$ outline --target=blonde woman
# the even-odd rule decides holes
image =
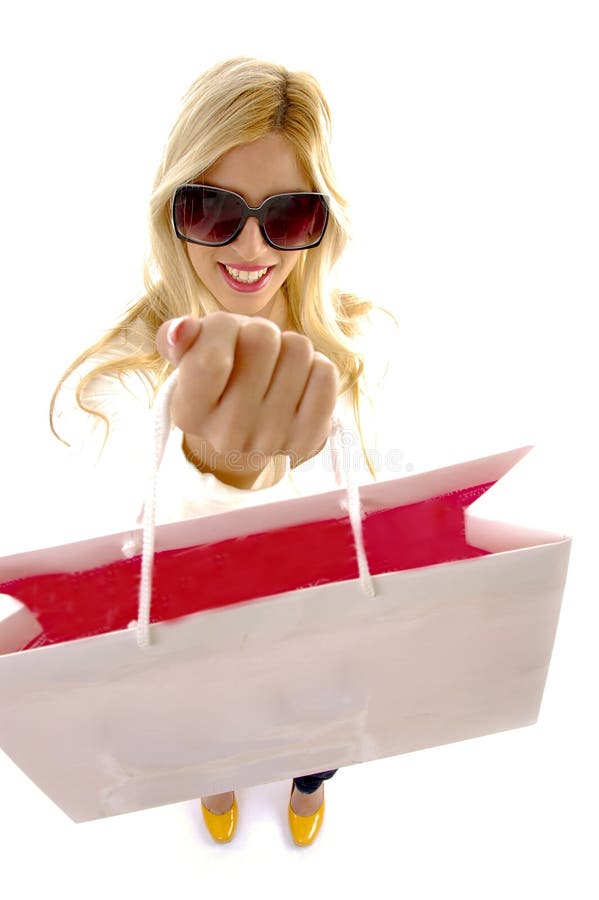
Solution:
[[[309,483],[310,464],[326,447],[334,411],[342,406],[352,413],[370,475],[375,477],[361,429],[364,360],[355,343],[373,305],[329,286],[329,275],[348,241],[346,205],[335,184],[329,156],[330,112],[317,81],[310,75],[253,59],[237,58],[214,66],[191,86],[169,140],[155,181],[150,210],[150,253],[145,272],[145,293],[112,331],[73,362],[52,399],[51,418],[58,392],[75,376],[78,407],[113,427],[105,386],[108,379],[123,397],[131,375],[141,377],[152,396],[175,366],[180,372],[171,407],[173,427],[164,465],[180,472],[166,493],[177,501],[168,516],[197,515],[232,506],[264,502],[299,492],[294,475],[303,471]],[[287,810],[291,832],[297,845],[313,843],[324,816],[324,782],[335,774],[332,770],[294,778]],[[213,839],[224,842],[232,839],[239,814],[234,792],[202,797],[202,814]]]

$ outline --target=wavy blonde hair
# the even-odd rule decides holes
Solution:
[[[99,376],[111,376],[122,380],[127,373],[138,374],[154,394],[173,368],[156,352],[155,334],[165,320],[186,315],[201,317],[220,308],[191,265],[184,243],[176,237],[171,222],[170,202],[177,186],[196,180],[230,149],[277,131],[288,139],[313,189],[330,197],[329,223],[320,246],[302,252],[284,285],[292,327],[312,340],[314,347],[336,364],[340,378],[340,394],[349,390],[364,455],[372,477],[377,478],[364,444],[360,416],[360,394],[372,402],[360,384],[365,358],[357,352],[352,339],[360,333],[360,323],[375,307],[371,302],[330,287],[329,276],[350,238],[347,205],[336,186],[328,148],[331,132],[331,113],[316,78],[304,72],[290,72],[279,64],[241,57],[216,64],[195,81],[183,99],[182,110],[170,134],[153,186],[149,215],[149,252],[144,269],[145,295],[128,310],[118,324],[73,361],[60,379],[50,402],[50,425],[54,434],[62,441],[54,427],[57,396],[67,379],[81,367],[90,366],[77,385],[76,398],[79,408],[104,420],[107,436],[111,423],[93,403],[93,381]],[[391,312],[376,306],[394,320]]]

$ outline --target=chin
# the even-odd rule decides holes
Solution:
[[[230,291],[214,293],[217,302],[224,308],[234,311],[239,307],[242,306],[256,310],[269,309],[273,306],[280,288],[276,287],[273,291],[272,287],[267,293],[259,292],[238,292],[232,289]]]
[[[249,316],[262,316],[268,319],[272,306],[273,297],[261,302],[244,296],[238,298],[217,301],[221,309],[228,312]]]

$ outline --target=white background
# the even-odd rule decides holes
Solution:
[[[271,785],[240,793],[242,820],[234,844],[217,848],[204,833],[196,804],[183,804],[81,826],[72,825],[4,756],[0,756],[0,878],[14,896],[193,895],[259,893],[263,897],[376,893],[407,898],[596,897],[597,800],[597,595],[592,537],[597,533],[595,471],[597,257],[599,182],[597,29],[592,2],[429,2],[355,4],[327,8],[323,3],[172,3],[23,3],[3,15],[0,60],[2,92],[2,430],[0,480],[3,533],[24,529],[29,516],[51,519],[64,473],[63,449],[48,434],[46,410],[51,389],[67,363],[140,295],[147,201],[156,166],[183,93],[199,72],[220,59],[240,54],[264,56],[318,76],[334,114],[334,156],[339,179],[352,208],[356,243],[344,269],[347,285],[395,311],[402,327],[385,420],[389,439],[416,471],[530,443],[543,447],[548,461],[545,500],[555,490],[564,532],[575,536],[563,610],[539,724],[530,728],[342,770],[327,786],[327,821],[317,843],[309,850],[294,849],[286,832],[287,785]]]

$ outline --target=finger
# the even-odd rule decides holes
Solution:
[[[244,452],[257,449],[266,453],[271,452],[272,423],[265,421],[263,401],[277,361],[281,339],[281,330],[269,320],[254,317],[240,328],[235,353],[234,363],[230,378],[212,415],[213,432],[219,435],[221,442],[227,441],[229,445]]]
[[[206,315],[202,320],[202,327],[198,337],[187,351],[181,357],[179,365],[179,379],[172,407],[178,419],[187,423],[184,430],[197,435],[201,433],[198,429],[217,406],[221,397],[227,386],[233,367],[241,317],[222,312]]]
[[[274,372],[263,402],[264,418],[272,423],[273,433],[289,435],[289,429],[308,382],[314,358],[314,348],[309,338],[294,332],[283,332],[281,338],[281,348]]]
[[[326,440],[330,432],[332,416],[334,412],[339,390],[339,377],[337,367],[323,353],[315,352],[309,379],[296,412],[292,427],[293,444],[303,453],[309,452]]]
[[[254,416],[266,393],[276,365],[281,345],[281,331],[275,324],[265,319],[255,317],[240,327],[235,350],[235,356],[233,368],[225,393],[221,400],[220,408],[223,414],[232,420],[239,417],[245,420]]]
[[[249,320],[249,317],[222,311],[206,315],[202,319],[191,316],[184,316],[166,321],[159,328],[156,335],[156,343],[158,351],[163,358],[176,366],[180,363],[182,356],[193,346],[201,331],[202,325],[213,324],[213,320],[222,321],[224,316],[234,320],[240,325]]]

